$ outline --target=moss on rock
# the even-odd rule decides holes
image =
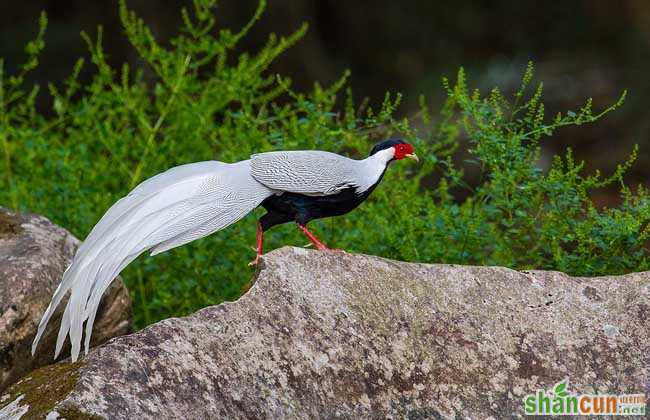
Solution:
[[[58,403],[66,398],[77,383],[79,376],[79,370],[83,365],[83,361],[73,363],[63,362],[41,368],[32,372],[8,389],[2,396],[1,408],[23,395],[20,406],[29,406],[27,413],[20,419],[42,419],[55,408]],[[63,410],[55,410],[68,420],[91,418],[80,413],[76,415],[64,415]]]
[[[11,213],[0,211],[0,238],[9,237],[20,233],[22,230],[21,224],[15,215]]]

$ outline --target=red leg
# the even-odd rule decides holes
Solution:
[[[314,246],[319,250],[328,250],[329,248],[317,239],[305,226],[298,224],[299,229],[306,235]]]
[[[256,255],[255,259],[248,265],[256,265],[258,264],[260,259],[263,254],[263,240],[264,232],[262,228],[261,223],[258,222],[257,226],[256,237]]]

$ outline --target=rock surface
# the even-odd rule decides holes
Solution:
[[[50,301],[51,297],[72,257],[79,241],[66,230],[55,225],[43,217],[31,214],[15,214],[0,208],[0,392],[34,368],[52,363],[56,335],[64,304],[60,306],[50,323],[34,357],[31,356],[31,345],[41,317]],[[105,342],[110,338],[130,332],[131,304],[128,293],[122,281],[114,281],[104,297],[92,338],[94,345]],[[63,354],[69,354],[69,350],[64,350]]]
[[[252,289],[236,302],[206,308],[188,317],[167,319],[139,332],[111,340],[74,365],[65,362],[37,370],[0,395],[0,405],[36,417],[97,418],[118,419],[279,418],[507,418],[523,416],[523,396],[569,377],[571,392],[650,393],[650,272],[617,277],[573,278],[557,272],[519,272],[504,268],[417,264],[392,261],[375,257],[284,248],[266,255]]]

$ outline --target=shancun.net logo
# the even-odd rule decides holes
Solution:
[[[550,390],[539,390],[534,394],[527,395],[523,398],[525,415],[646,415],[646,402],[644,394],[626,394],[622,395],[602,394],[576,394],[567,390],[569,380],[565,380],[558,383]]]

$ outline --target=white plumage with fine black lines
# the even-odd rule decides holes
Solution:
[[[214,161],[193,163],[172,168],[143,182],[109,209],[91,231],[76,253],[41,320],[32,348],[33,354],[52,315],[66,294],[70,294],[59,329],[54,358],[59,355],[66,337],[70,336],[72,361],[76,361],[81,349],[82,332],[85,324],[84,349],[88,353],[94,319],[102,296],[110,283],[124,268],[142,253],[148,251],[155,255],[211,234],[236,222],[260,205],[268,211],[258,222],[255,264],[263,253],[263,233],[274,225],[294,221],[318,249],[328,249],[305,226],[310,220],[348,213],[364,201],[380,181],[388,164],[406,157],[418,160],[411,145],[401,140],[389,140],[375,146],[367,159],[357,160],[322,151],[294,151],[259,153],[247,160],[231,164]]]

